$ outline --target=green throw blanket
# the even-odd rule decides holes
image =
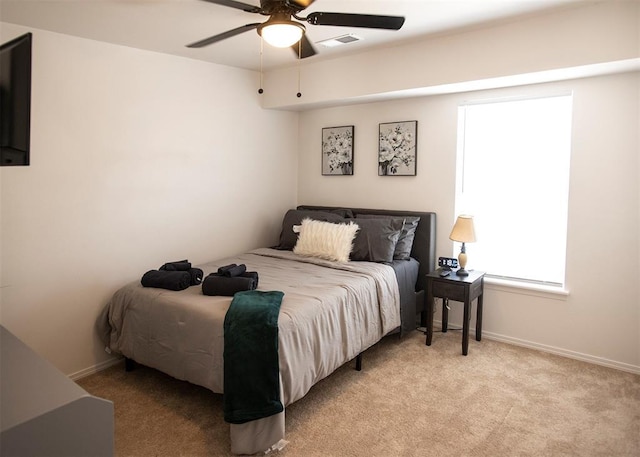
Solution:
[[[284,408],[280,400],[279,364],[278,351],[278,316],[284,292],[251,290],[236,293],[226,314],[224,324],[224,417],[226,422],[239,424],[269,416],[282,412]]]

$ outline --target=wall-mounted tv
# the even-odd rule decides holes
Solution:
[[[0,46],[0,166],[7,166],[30,165],[30,121],[31,99],[31,67],[32,33],[27,33]]]

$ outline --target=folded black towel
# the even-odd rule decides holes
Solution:
[[[217,273],[223,276],[230,277],[240,276],[246,272],[246,265],[244,264],[236,265],[238,264],[231,264],[219,268]]]
[[[165,263],[164,265],[159,268],[159,270],[164,271],[189,271],[192,266],[190,262],[186,259],[184,260],[169,262]]]
[[[214,296],[218,295],[225,296],[232,296],[236,293],[242,291],[255,290],[257,286],[256,281],[250,277],[240,277],[242,276],[230,277],[222,276],[214,272],[205,278],[202,283],[202,290],[204,295]]]
[[[256,288],[257,288],[259,281],[259,277],[258,272],[254,271],[245,271],[245,272],[239,275],[239,277],[252,278],[255,282]],[[220,269],[218,273],[211,273],[208,275],[222,276],[229,277],[220,273]]]
[[[252,271],[247,271],[240,275],[240,277],[252,278],[255,282],[256,287],[257,289],[259,279],[258,274],[258,272]]]
[[[146,272],[141,279],[141,284],[145,287],[152,287],[166,289],[176,291],[187,289],[191,284],[191,274],[186,271],[169,271],[151,270]]]
[[[233,263],[233,264],[226,265],[218,268],[218,269],[217,273],[220,275],[224,275],[225,272],[233,268],[237,267],[237,264]]]
[[[191,281],[190,285],[197,285],[201,283],[203,279],[204,273],[202,269],[196,268],[190,268],[189,272],[191,276]]]

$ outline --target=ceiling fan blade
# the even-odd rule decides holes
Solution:
[[[352,27],[373,28],[395,30],[399,30],[404,23],[405,17],[393,16],[370,15],[364,14],[336,13],[314,12],[308,15],[306,19],[309,24],[316,25],[324,25],[337,26]]]
[[[233,8],[239,9],[244,11],[253,13],[257,13],[261,11],[261,7],[251,5],[233,0],[203,0],[205,1],[216,4]]]
[[[317,53],[314,47],[305,34],[304,33],[300,41],[291,46],[291,48],[294,52],[296,56],[302,59],[313,56]]]
[[[187,47],[192,48],[198,48],[206,46],[214,43],[237,35],[256,28],[261,23],[252,23],[228,31],[187,45]]]
[[[296,8],[299,11],[305,9],[311,5],[316,0],[285,0],[286,5],[289,6]]]

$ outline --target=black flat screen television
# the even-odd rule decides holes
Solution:
[[[32,33],[27,33],[0,46],[0,166],[7,166],[30,165],[30,122],[31,100],[31,67]]]

